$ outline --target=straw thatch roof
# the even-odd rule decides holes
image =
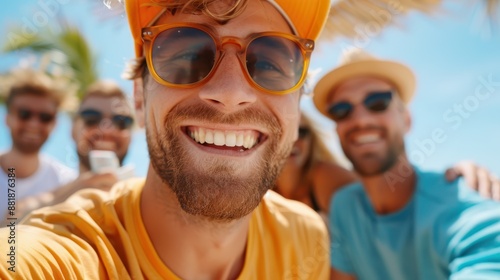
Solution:
[[[330,39],[341,36],[341,37],[354,38],[362,32],[367,33],[377,33],[386,26],[396,23],[398,19],[412,11],[416,11],[431,14],[440,8],[444,1],[440,0],[333,0],[327,25],[322,39]],[[458,4],[469,5],[478,4],[483,5],[484,15],[494,20],[498,13],[500,6],[500,0],[469,0],[462,1]]]

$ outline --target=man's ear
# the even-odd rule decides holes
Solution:
[[[411,129],[412,124],[412,120],[410,112],[408,108],[406,106],[404,109],[404,119],[405,129],[405,133],[408,133]]]
[[[145,107],[144,101],[144,97],[143,78],[141,77],[139,78],[135,78],[133,82],[134,82],[134,107],[136,114],[137,124],[138,122],[139,127],[143,128],[145,124],[144,121],[145,115],[144,105]]]
[[[78,129],[82,129],[81,128],[77,128],[77,122],[78,120],[76,118],[72,120],[72,124],[71,135],[73,140],[75,144],[79,144],[77,142],[77,133]]]
[[[13,118],[12,113],[11,113],[7,111],[5,119],[5,123],[7,127],[11,128],[13,120]]]

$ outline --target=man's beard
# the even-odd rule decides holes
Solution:
[[[167,116],[164,121],[165,133],[159,133],[155,139],[151,133],[151,127],[146,128],[148,148],[153,168],[162,180],[175,194],[182,209],[189,214],[202,217],[210,221],[227,222],[244,217],[253,211],[259,204],[263,196],[274,184],[291,150],[293,141],[289,141],[280,148],[279,143],[283,133],[277,119],[268,113],[253,109],[247,109],[241,112],[230,115],[226,115],[208,106],[202,104],[183,108],[175,107]],[[181,137],[185,137],[180,133],[178,123],[183,120],[197,120],[220,124],[228,124],[236,126],[240,124],[258,124],[265,127],[269,133],[267,140],[267,146],[260,159],[250,167],[250,171],[244,176],[237,174],[234,164],[228,164],[226,160],[216,158],[208,159],[204,162],[191,157],[185,146],[181,144]],[[199,170],[201,165],[204,170]]]
[[[46,138],[36,144],[30,143],[23,143],[22,141],[18,141],[15,139],[13,139],[13,147],[18,151],[22,153],[27,155],[38,154],[42,147],[45,142],[46,142],[47,138]]]
[[[347,149],[343,147],[344,152],[346,156],[352,164],[355,171],[360,175],[364,177],[370,177],[380,175],[388,171],[397,164],[398,157],[405,151],[404,143],[402,139],[397,139],[397,137],[393,137],[391,142],[389,141],[388,149],[385,155],[381,156],[377,154],[369,154],[365,155],[356,157]]]

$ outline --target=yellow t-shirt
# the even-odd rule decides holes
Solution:
[[[140,197],[145,179],[131,179],[115,185],[109,193],[91,189],[81,190],[62,204],[41,209],[34,212],[12,231],[9,227],[0,229],[0,279],[178,279],[161,260],[157,254],[148,236],[140,215]],[[264,197],[259,207],[254,210],[250,223],[244,268],[237,279],[329,279],[329,245],[327,230],[322,220],[315,212],[299,202],[288,200],[270,190]],[[15,244],[8,244],[9,237],[15,240]],[[12,248],[15,256],[12,263]]]

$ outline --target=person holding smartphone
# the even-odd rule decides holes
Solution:
[[[133,111],[125,93],[116,83],[109,81],[98,81],[89,87],[84,96],[74,117],[71,135],[76,145],[79,167],[79,175],[75,180],[62,184],[50,191],[27,197],[18,202],[17,212],[20,217],[37,208],[56,204],[63,201],[76,191],[86,188],[94,188],[107,191],[120,179],[121,173],[119,173],[130,144],[134,120]],[[92,161],[91,157],[93,153],[101,156],[97,159]],[[98,162],[102,163],[91,165],[92,162]],[[125,174],[130,178],[130,174]]]
[[[413,71],[402,63],[378,58],[360,49],[353,49],[343,55],[341,64],[323,77],[315,87],[314,103],[321,113],[336,122],[336,130],[343,150],[361,180],[336,191],[332,198],[329,218],[332,240],[331,262],[333,279],[500,279],[500,203],[483,197],[466,184],[465,180],[447,181],[443,172],[425,170],[412,164],[405,148],[404,136],[411,128],[411,116],[407,107],[414,94],[416,81]],[[493,184],[490,189],[482,194],[497,196],[499,184]]]

